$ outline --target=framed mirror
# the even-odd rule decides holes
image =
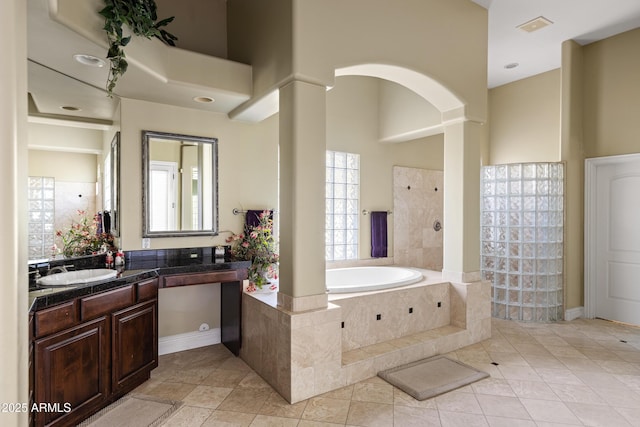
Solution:
[[[210,235],[218,235],[217,138],[184,135],[142,130],[143,190],[143,237],[168,237]]]

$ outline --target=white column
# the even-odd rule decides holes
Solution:
[[[280,147],[280,269],[278,303],[282,308],[293,311],[299,311],[327,307],[325,277],[324,235],[325,227],[325,162],[326,140],[326,90],[324,86],[294,80],[280,89],[279,135]]]
[[[27,289],[26,182],[27,173],[26,140],[27,93],[26,80],[26,2],[22,0],[1,0],[0,5],[0,36],[3,46],[2,66],[0,66],[0,138],[1,155],[0,160],[0,198],[3,207],[0,211],[3,238],[0,247],[0,270],[3,276],[0,288],[0,342],[2,349],[0,353],[0,403],[28,403],[28,380]],[[0,425],[26,425],[28,413],[0,413]]]
[[[472,282],[481,280],[480,269],[480,180],[482,131],[481,124],[468,121],[460,122],[445,126],[444,155],[444,240],[443,279],[458,283]]]

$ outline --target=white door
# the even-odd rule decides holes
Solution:
[[[589,180],[592,187],[592,212],[587,217],[592,224],[587,224],[593,234],[589,240],[591,259],[587,260],[587,267],[592,269],[592,280],[595,280],[595,289],[592,294],[595,298],[595,317],[640,325],[640,156],[613,156],[609,162],[604,161],[595,168],[595,180]]]
[[[154,161],[150,161],[149,184],[149,203],[150,231],[171,231],[176,230],[177,218],[176,199],[177,189],[177,163],[172,162]]]

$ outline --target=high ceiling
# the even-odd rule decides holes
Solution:
[[[489,22],[488,59],[488,87],[492,88],[561,67],[561,42],[572,39],[581,44],[587,44],[640,26],[640,0],[471,0],[488,9]],[[89,119],[108,126],[117,108],[117,101],[107,97],[103,88],[108,70],[85,67],[70,59],[75,51],[103,57],[106,44],[80,35],[82,31],[70,29],[52,19],[48,9],[52,3],[78,5],[75,1],[59,0],[28,0],[28,29],[29,89],[31,96],[31,114],[46,117],[69,117]],[[195,54],[199,65],[224,68],[225,73],[200,72],[200,76],[223,75],[247,75],[239,84],[224,82],[227,86],[205,80],[202,85],[185,84],[178,75],[159,75],[159,79],[152,78],[132,59],[127,78],[118,85],[119,95],[227,113],[250,97],[250,67],[205,55]],[[516,27],[521,24],[542,16],[553,23],[530,34]],[[79,9],[99,8],[102,3],[98,0],[83,0]],[[217,100],[207,105],[194,104],[193,99],[198,96],[209,96]],[[88,30],[98,31],[101,24],[94,18]],[[182,49],[173,49],[180,58],[191,53]],[[62,110],[61,106],[78,106],[80,111]],[[519,64],[514,68],[506,69],[506,64]],[[148,51],[149,43],[140,51]],[[171,72],[171,66],[167,64],[167,72]]]
[[[580,44],[584,45],[633,29],[640,27],[640,0],[472,0],[488,9],[489,19],[488,60],[488,87],[492,88],[561,67],[561,44],[567,40],[573,40]],[[552,24],[530,33],[524,31],[516,27],[541,16],[549,20]],[[504,66],[517,63],[517,67],[508,69]]]

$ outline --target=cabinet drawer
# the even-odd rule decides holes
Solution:
[[[155,278],[150,280],[140,282],[137,286],[138,288],[138,302],[141,302],[157,298],[158,290],[158,280],[159,279]]]
[[[35,313],[35,337],[42,337],[62,330],[75,325],[79,321],[78,317],[76,300],[74,300],[54,307],[48,308]]]
[[[87,297],[81,299],[80,306],[81,319],[84,321],[90,319],[106,314],[133,304],[135,300],[134,297],[134,289],[132,284],[127,286],[99,294]]]
[[[244,279],[238,272],[237,270],[224,270],[222,271],[209,272],[168,275],[163,276],[163,287],[170,287],[192,285],[205,284],[223,282],[238,281]]]

